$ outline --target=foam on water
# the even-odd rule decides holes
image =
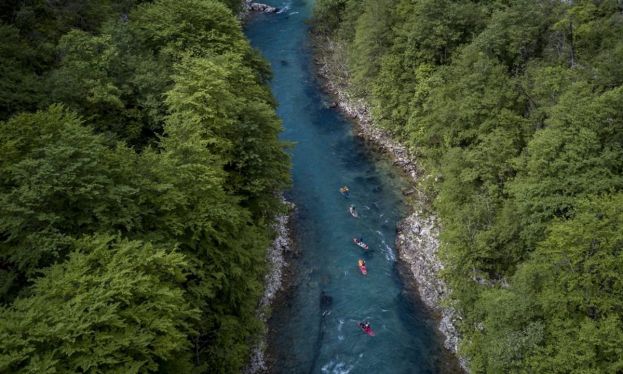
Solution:
[[[277,14],[281,14],[286,12],[290,10],[291,8],[292,3],[291,1],[287,1],[282,4],[283,5],[278,6],[279,10],[277,13]]]
[[[384,253],[387,260],[387,261],[394,262],[396,261],[396,256],[393,249],[382,239],[381,241],[383,246],[383,253]]]
[[[322,370],[322,373],[341,374],[349,374],[354,367],[353,365],[349,365],[343,362],[339,362],[331,361],[330,362],[323,366],[321,370]]]

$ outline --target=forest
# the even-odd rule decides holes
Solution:
[[[266,250],[273,238],[272,221],[284,208],[278,193],[289,185],[290,160],[278,136],[282,125],[275,113],[276,104],[266,83],[271,77],[269,66],[245,39],[237,14],[240,2],[231,0],[62,0],[12,0],[0,2],[0,222],[0,373],[118,372],[225,373],[239,372],[247,361],[250,348],[264,327],[255,316],[266,270]]]
[[[408,147],[420,166],[422,176],[420,187],[430,199],[428,210],[438,217],[441,228],[441,257],[445,265],[443,276],[452,291],[446,303],[460,312],[461,354],[468,359],[472,373],[619,373],[623,371],[623,154],[623,2],[614,0],[552,1],[382,0],[317,0],[313,25],[315,34],[326,43],[334,43],[344,70],[338,74],[349,81],[351,92],[368,103],[375,122]]]

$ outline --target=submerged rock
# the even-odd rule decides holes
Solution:
[[[321,290],[320,303],[321,309],[325,309],[331,306],[331,305],[333,301],[332,297],[325,293],[324,289],[322,292]]]

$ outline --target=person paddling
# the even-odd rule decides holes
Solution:
[[[363,241],[361,237],[361,239],[353,238],[353,242],[358,246],[364,249],[365,250],[366,250],[370,247],[365,243]]]
[[[375,334],[372,329],[369,322],[368,321],[364,321],[359,323],[360,328],[367,334],[371,336],[374,336]]]

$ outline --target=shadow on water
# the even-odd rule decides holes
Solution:
[[[330,313],[331,305],[333,301],[332,297],[325,293],[324,289],[320,295],[320,306],[321,314],[319,322],[318,332],[314,349],[314,354],[309,372],[311,374],[315,372],[316,367],[321,350],[324,336],[325,326],[325,319]]]

